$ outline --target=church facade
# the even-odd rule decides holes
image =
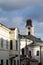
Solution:
[[[41,39],[34,36],[34,27],[32,25],[32,21],[30,19],[26,21],[26,27],[25,25],[26,33],[25,35],[19,35],[20,39],[20,46],[21,44],[20,48],[21,52],[19,53],[22,55],[26,55],[26,57],[28,57],[33,60],[37,60],[39,62],[37,63],[43,65],[43,41]]]

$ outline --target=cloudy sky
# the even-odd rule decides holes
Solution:
[[[34,28],[35,26],[35,36],[40,37],[43,41],[43,0],[0,0],[0,23],[2,23],[7,26],[10,27],[18,27],[19,29],[21,34],[24,34],[25,32],[25,28],[26,20],[30,18],[31,18],[33,22],[32,21]]]

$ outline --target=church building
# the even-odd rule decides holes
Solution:
[[[37,60],[39,62],[37,63],[43,65],[43,41],[41,39],[34,36],[34,28],[32,24],[32,20],[30,19],[26,21],[25,31],[26,29],[25,34],[26,35],[20,35],[22,34],[19,35],[20,43],[20,54],[21,56],[25,56],[31,59],[33,60],[31,61]],[[23,65],[26,65],[24,64],[23,63],[22,61],[22,64]],[[23,59],[23,58],[22,57],[22,59]]]

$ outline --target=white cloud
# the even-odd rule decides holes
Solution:
[[[19,8],[25,7],[29,5],[29,6],[35,4],[39,5],[43,5],[43,0],[0,0],[0,5],[1,7],[5,7],[10,8],[8,7],[16,9]]]

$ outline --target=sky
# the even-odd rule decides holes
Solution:
[[[34,32],[36,37],[41,38],[43,41],[43,0],[0,0],[0,23],[2,23],[8,27],[13,27],[17,28],[15,27],[19,28],[21,34],[25,34],[25,29],[26,21],[27,19],[31,19],[34,27],[35,32]]]

